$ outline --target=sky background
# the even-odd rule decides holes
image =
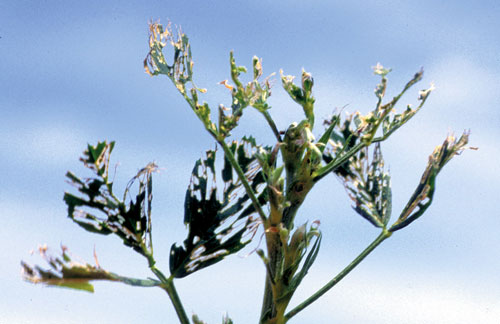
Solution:
[[[419,181],[430,153],[449,134],[471,129],[470,143],[480,150],[465,152],[451,161],[439,175],[434,202],[422,218],[389,238],[331,292],[294,318],[290,323],[442,323],[497,323],[500,316],[500,221],[498,184],[500,180],[500,149],[497,143],[500,133],[500,2],[492,1],[164,1],[1,1],[0,6],[0,169],[0,241],[2,245],[0,276],[0,323],[176,323],[175,313],[163,291],[108,283],[95,283],[95,294],[32,285],[21,280],[19,261],[41,262],[28,252],[43,242],[57,251],[61,243],[67,245],[75,256],[92,263],[94,247],[103,268],[127,276],[150,277],[145,259],[121,245],[119,238],[94,235],[80,229],[67,218],[62,192],[69,189],[63,175],[69,170],[85,175],[78,159],[87,144],[106,139],[117,141],[112,163],[119,163],[116,179],[117,189],[151,160],[163,169],[155,178],[153,215],[156,259],[167,273],[169,246],[184,239],[186,232],[182,222],[183,200],[193,163],[214,145],[168,79],[145,75],[142,62],[148,50],[148,20],[153,19],[180,25],[191,40],[197,85],[209,89],[204,98],[214,109],[219,103],[230,104],[230,95],[218,82],[229,78],[228,55],[233,49],[238,64],[250,67],[253,54],[263,58],[264,76],[283,69],[286,74],[299,75],[303,67],[315,77],[316,120],[328,117],[335,108],[346,106],[347,111],[369,112],[377,101],[372,91],[379,80],[370,69],[378,62],[390,68],[388,98],[395,94],[423,65],[425,72],[424,79],[400,101],[399,110],[407,103],[417,104],[417,92],[435,82],[436,89],[418,115],[381,146],[391,172],[393,188],[393,219],[397,217]],[[219,323],[226,311],[236,324],[257,323],[263,289],[264,269],[256,254],[246,255],[257,246],[257,240],[245,251],[203,271],[177,281],[177,288],[189,315],[195,313],[209,323]],[[378,235],[378,231],[353,211],[340,181],[330,176],[313,189],[296,222],[320,219],[323,241],[319,257],[291,303],[297,305],[335,275]],[[302,117],[301,107],[290,101],[276,76],[270,111],[281,130]],[[261,144],[271,143],[272,135],[259,115],[248,109],[235,136],[253,133]],[[319,122],[314,134],[322,134]]]

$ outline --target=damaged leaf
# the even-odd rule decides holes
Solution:
[[[151,229],[152,179],[152,173],[157,170],[157,166],[152,162],[142,169],[129,181],[122,199],[118,198],[113,191],[113,183],[109,178],[108,173],[110,156],[115,143],[100,142],[95,146],[89,145],[81,160],[87,168],[93,171],[94,177],[81,179],[71,172],[67,172],[68,181],[78,190],[79,195],[66,192],[64,196],[64,200],[68,208],[68,217],[87,231],[107,235],[113,233],[120,237],[125,244],[141,254],[145,254],[146,248],[152,250]],[[135,196],[135,199],[129,198],[132,185],[138,181],[138,192]]]
[[[389,220],[391,214],[392,198],[392,194],[390,184],[390,174],[384,170],[384,162],[380,148],[380,144],[376,142],[371,163],[369,160],[369,152],[368,148],[361,149],[358,154],[352,157],[345,172],[337,172],[337,174],[343,182],[349,196],[354,203],[353,209],[376,227],[384,228]]]
[[[438,174],[447,162],[467,148],[466,145],[468,142],[469,132],[464,132],[458,140],[453,136],[448,136],[442,145],[436,147],[434,151],[429,157],[428,164],[423,174],[419,184],[396,222],[389,229],[392,233],[407,226],[422,215],[429,206],[431,205],[435,188],[435,180]]]
[[[222,195],[218,194],[218,189],[215,185],[216,181],[216,151],[207,151],[206,159],[196,161],[193,171],[191,183],[186,192],[184,222],[188,228],[188,236],[182,245],[175,244],[171,247],[170,264],[171,274],[176,277],[184,277],[196,271],[220,261],[226,256],[237,252],[249,243],[252,239],[245,239],[244,235],[252,231],[257,224],[252,215],[255,211],[248,196],[244,191],[241,183],[237,178],[229,161],[225,159],[221,175],[224,183]],[[233,142],[230,148],[254,191],[258,193],[260,189],[259,201],[264,204],[266,199],[260,185],[264,183],[264,178],[255,155],[255,144],[252,138],[238,142]]]
[[[360,113],[355,113],[348,116],[344,121],[341,126],[331,132],[329,143],[332,148],[323,152],[323,159],[328,163],[333,163],[344,157],[348,152],[357,151],[344,162],[340,164],[333,171],[342,181],[350,198],[354,202],[353,209],[376,227],[385,228],[391,215],[392,195],[390,184],[390,176],[384,167],[384,161],[381,152],[380,143],[376,143],[371,160],[370,161],[369,148],[362,143],[361,136],[363,122],[360,118]],[[339,116],[334,116],[333,121],[338,122]]]
[[[94,288],[90,281],[101,280],[121,282],[130,285],[135,286],[150,287],[159,286],[160,282],[150,279],[138,279],[123,277],[107,271],[103,269],[98,265],[96,259],[96,265],[92,265],[73,261],[68,252],[68,250],[65,246],[61,246],[61,256],[54,256],[49,253],[47,247],[43,246],[38,249],[39,253],[49,266],[49,270],[38,266],[31,266],[24,262],[21,262],[23,277],[26,280],[36,284],[44,284],[50,286],[68,288],[90,292],[94,292]]]

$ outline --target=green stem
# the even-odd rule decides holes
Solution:
[[[360,254],[345,268],[341,272],[315,293],[303,302],[297,306],[285,315],[285,320],[287,321],[319,298],[338,283],[358,265],[362,261],[379,245],[386,239],[393,234],[386,229],[383,229],[382,233]]]
[[[177,315],[179,319],[182,324],[190,324],[190,322],[187,316],[181,301],[179,297],[175,287],[172,279],[168,280],[169,284],[165,285],[165,289],[167,292],[169,296],[176,311]]]
[[[269,111],[262,111],[262,113],[268,123],[279,143],[283,142],[282,141],[281,136],[274,121],[268,112]]]
[[[356,145],[344,155],[331,161],[331,162],[317,171],[317,175],[314,178],[315,183],[331,172],[340,166],[344,163],[363,148],[369,145],[368,143],[361,142]],[[384,135],[373,139],[370,143],[382,142],[388,138],[390,134],[386,134]]]
[[[344,155],[331,161],[331,162],[317,171],[317,175],[314,179],[315,182],[319,181],[322,178],[340,166],[365,146],[366,144],[362,142],[361,142],[357,144],[350,150]]]
[[[144,287],[157,287],[161,286],[161,282],[153,279],[140,279],[121,276],[113,273],[111,273],[115,280],[131,286]]]
[[[277,279],[276,275],[279,270],[282,259],[282,255],[280,245],[280,238],[278,233],[269,232],[264,235],[266,235],[266,239],[268,254],[268,263],[269,271],[267,271],[265,285],[262,308],[261,311],[261,322],[266,323],[266,321],[275,317],[276,313],[275,297],[273,293],[272,285],[276,283],[273,281]]]
[[[190,324],[189,318],[188,318],[181,301],[174,285],[173,280],[175,278],[171,277],[167,278],[159,269],[153,265],[149,267],[151,270],[157,277],[162,283],[161,288],[165,290],[167,293],[177,314],[178,317],[181,324]]]
[[[155,265],[156,261],[154,259],[153,255],[149,252],[144,244],[142,244],[142,247],[144,254],[148,261],[149,268],[156,276],[161,282],[160,288],[166,291],[172,303],[181,324],[190,324],[189,318],[188,318],[178,294],[174,285],[173,280],[173,275],[167,278]]]

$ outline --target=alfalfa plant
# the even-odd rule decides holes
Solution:
[[[244,66],[237,66],[232,51],[229,56],[231,81],[222,82],[232,95],[231,107],[218,106],[216,119],[208,103],[199,101],[205,90],[196,86],[193,79],[193,62],[188,36],[157,23],[150,23],[149,52],[144,62],[145,71],[152,76],[162,75],[170,79],[208,133],[222,151],[208,150],[205,156],[195,162],[185,199],[184,222],[189,232],[183,243],[171,245],[168,273],[157,268],[152,235],[152,178],[157,166],[151,162],[132,178],[120,197],[109,175],[110,159],[115,143],[103,141],[87,147],[80,161],[94,173],[92,177],[82,178],[69,171],[66,176],[76,189],[76,193],[67,192],[64,196],[69,218],[86,230],[95,233],[118,236],[124,244],[144,256],[155,278],[140,279],[129,278],[104,270],[100,266],[73,262],[65,247],[60,256],[52,256],[45,247],[39,249],[51,268],[47,269],[22,263],[25,279],[35,283],[93,291],[92,280],[109,280],[142,287],[157,287],[167,292],[181,324],[191,323],[173,282],[219,262],[248,245],[257,236],[253,235],[260,227],[265,237],[265,247],[256,251],[266,270],[262,308],[260,312],[260,323],[286,323],[333,287],[384,241],[422,216],[433,200],[437,175],[447,162],[466,148],[469,133],[465,132],[458,139],[450,135],[430,155],[427,166],[413,194],[394,222],[390,223],[392,211],[390,178],[381,151],[381,144],[414,116],[428,99],[433,87],[420,91],[416,109],[409,105],[399,112],[396,106],[403,94],[422,79],[423,71],[417,72],[398,95],[385,101],[389,70],[378,64],[373,71],[381,80],[375,89],[376,107],[366,115],[357,112],[343,117],[339,113],[325,121],[321,136],[316,137],[312,75],[303,70],[300,85],[294,84],[294,77],[280,73],[283,88],[304,111],[304,119],[280,131],[270,114],[271,85],[268,77],[261,82],[262,70],[261,58],[253,57],[251,82],[243,83],[239,76],[248,71]],[[346,267],[315,293],[292,309],[288,309],[289,302],[316,259],[320,249],[322,235],[317,221],[296,223],[296,215],[314,185],[329,175],[338,177],[344,184],[355,212],[380,229],[380,235]],[[231,133],[250,106],[259,112],[274,134],[275,142],[262,146],[254,135],[233,140]],[[191,320],[195,323],[202,323],[195,314]],[[226,316],[222,323],[233,323]],[[216,158],[224,160],[217,165]]]

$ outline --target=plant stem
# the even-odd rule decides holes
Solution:
[[[172,303],[181,324],[190,324],[189,318],[187,316],[181,301],[174,285],[173,280],[175,278],[171,277],[167,278],[159,269],[153,265],[149,267],[151,270],[157,277],[162,283],[161,288],[166,291]]]
[[[315,182],[319,181],[322,178],[327,175],[332,171],[339,167],[360,150],[365,146],[365,143],[361,142],[357,144],[350,150],[342,156],[338,158],[333,160],[325,166],[318,170],[317,173],[318,174],[314,179]]]
[[[174,278],[172,275],[168,279],[155,265],[156,261],[154,259],[153,255],[149,252],[144,244],[142,244],[142,247],[144,254],[148,261],[149,268],[156,276],[161,282],[160,288],[166,291],[172,303],[181,324],[191,324],[187,316],[181,301],[175,287],[173,282]]]
[[[386,239],[393,234],[384,228],[381,234],[360,254],[345,268],[336,276],[325,285],[303,302],[297,306],[285,315],[285,320],[287,321],[319,298],[344,278],[348,274],[367,256],[379,245]]]
[[[168,281],[169,284],[165,285],[165,289],[167,292],[169,296],[176,311],[177,315],[179,319],[182,324],[190,324],[190,322],[185,312],[184,308],[180,299],[177,292],[173,282],[173,278]]]
[[[263,322],[276,316],[276,306],[274,302],[275,297],[273,293],[273,284],[282,259],[282,255],[280,247],[280,238],[278,233],[270,232],[265,233],[268,253],[268,264],[269,270],[266,275],[265,287],[264,291],[263,302],[261,312],[261,321]]]
[[[269,111],[262,111],[262,113],[272,130],[279,144],[280,143],[282,142],[281,136],[274,121],[268,112]]]

